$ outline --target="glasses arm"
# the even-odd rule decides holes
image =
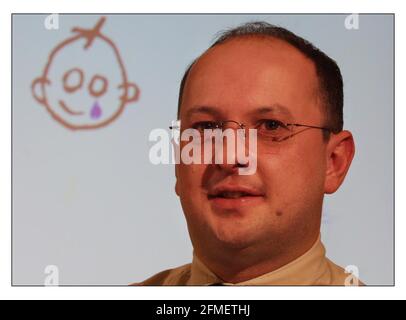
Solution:
[[[291,126],[302,127],[318,129],[324,130],[329,132],[333,132],[331,131],[333,130],[327,127],[323,127],[308,125],[294,123],[292,124],[288,123],[290,124],[286,124],[286,126]]]

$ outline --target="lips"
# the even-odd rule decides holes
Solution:
[[[208,194],[209,199],[218,197],[225,198],[234,198],[253,196],[260,196],[264,195],[260,192],[252,188],[240,186],[231,186],[227,187],[222,187],[216,188]]]
[[[208,200],[212,203],[214,207],[221,209],[238,209],[244,206],[250,205],[253,206],[259,204],[264,200],[265,194],[260,190],[256,188],[248,186],[238,185],[222,185],[209,190],[208,195]]]
[[[236,191],[225,191],[212,196],[210,197],[217,197],[231,199],[235,199],[243,197],[252,196],[253,196],[252,194],[244,192]]]

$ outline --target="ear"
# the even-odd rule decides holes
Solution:
[[[45,85],[50,85],[50,81],[47,79],[43,77],[39,77],[34,80],[31,85],[31,90],[34,98],[41,104],[46,104]]]
[[[179,177],[179,164],[175,164],[175,175],[176,179],[175,186],[175,191],[178,196],[180,196],[180,192]]]
[[[175,174],[176,180],[175,187],[175,191],[178,196],[180,195],[179,174],[181,159],[181,155],[180,144],[181,140],[180,135],[180,120],[174,120],[176,121],[172,121],[172,123],[170,127],[169,128],[174,131],[172,131],[172,135],[171,140],[172,150],[174,154],[175,166]]]
[[[180,192],[179,179],[179,172],[180,154],[180,147],[178,143],[173,139],[171,141],[175,155],[175,178],[176,176],[175,191],[178,196],[179,196]]]
[[[119,86],[119,89],[123,88],[124,89],[124,93],[121,99],[123,103],[128,103],[137,101],[139,99],[140,91],[137,85],[133,83],[128,82]],[[130,92],[131,90],[132,92],[132,93]]]
[[[348,171],[355,153],[355,146],[353,137],[350,131],[342,131],[337,134],[332,134],[328,143],[327,148],[327,159],[326,176],[324,190],[325,193],[328,194],[334,193],[341,185]]]

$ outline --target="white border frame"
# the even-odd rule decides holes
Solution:
[[[401,38],[405,29],[404,11],[400,1],[393,0],[379,1],[373,0],[349,3],[338,0],[304,0],[274,1],[253,0],[247,1],[233,0],[232,11],[229,1],[224,1],[150,0],[145,2],[120,0],[111,1],[93,0],[82,1],[64,0],[55,1],[49,0],[18,0],[11,3],[0,2],[0,37],[5,42],[0,51],[1,72],[0,77],[1,98],[0,111],[0,146],[1,150],[0,165],[0,299],[180,299],[334,299],[397,299],[405,297],[405,275],[406,271],[405,254],[402,243],[406,243],[405,220],[405,197],[400,196],[405,192],[404,182],[405,170],[399,164],[395,167],[397,178],[395,182],[396,241],[395,264],[396,286],[384,288],[359,288],[263,287],[237,287],[227,288],[211,287],[207,288],[195,287],[157,287],[115,288],[91,287],[69,288],[33,288],[11,287],[11,81],[11,13],[170,13],[327,13],[395,13],[395,41],[396,57],[406,57],[405,40]],[[396,62],[395,79],[396,89],[395,106],[395,126],[396,130],[395,147],[396,152],[395,163],[406,163],[405,151],[400,142],[405,135],[404,120],[406,102],[402,88],[406,72],[404,59],[398,58]]]

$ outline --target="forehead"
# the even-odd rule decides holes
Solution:
[[[318,101],[318,80],[314,63],[293,46],[281,40],[270,38],[246,37],[233,39],[210,49],[199,58],[192,68],[185,86],[182,101],[181,116],[188,114],[189,109],[199,106],[209,106],[217,109],[226,115],[247,112],[251,112],[255,109],[274,105],[285,106],[294,116],[303,117],[311,110],[318,114],[319,109],[316,105]]]

